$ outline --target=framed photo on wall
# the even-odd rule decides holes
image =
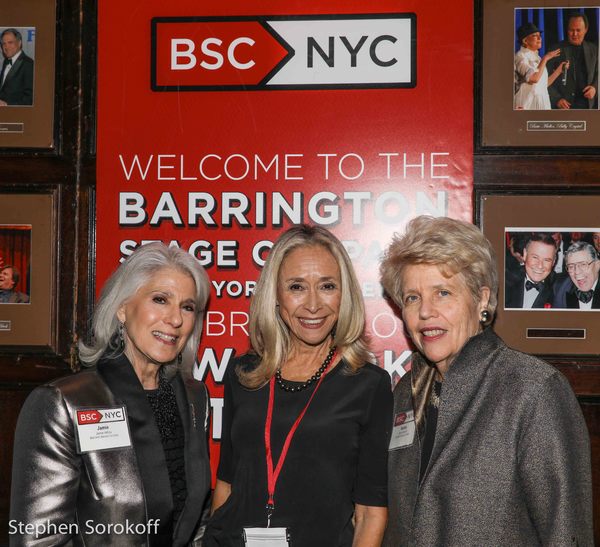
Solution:
[[[478,145],[483,149],[490,147],[567,147],[577,148],[597,146],[600,141],[600,111],[598,107],[598,52],[600,29],[600,1],[582,2],[559,0],[486,0],[480,3],[482,14],[482,34],[480,56],[480,118],[478,122]]]
[[[31,291],[31,236],[32,228],[31,224],[0,224],[0,304],[29,304]]]
[[[3,5],[0,16],[0,148],[54,148],[55,74],[56,5],[55,0],[24,0]]]
[[[27,346],[28,349],[55,349],[56,339],[55,303],[54,298],[56,282],[56,210],[55,197],[53,193],[20,194],[0,193],[0,347],[4,349]]]
[[[499,278],[499,296],[495,330],[511,346],[529,353],[549,355],[592,355],[600,353],[600,219],[600,196],[496,195],[483,195],[480,199],[480,219],[482,230],[493,246],[496,253]]]

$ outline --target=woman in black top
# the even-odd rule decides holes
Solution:
[[[317,227],[301,226],[285,231],[272,249],[256,288],[250,308],[250,334],[254,353],[241,357],[229,368],[226,379],[221,457],[213,503],[214,513],[207,527],[203,546],[241,546],[262,535],[275,534],[295,547],[380,546],[387,518],[386,467],[392,408],[390,379],[385,371],[371,364],[364,337],[364,309],[359,287],[348,256],[340,242],[326,230]]]

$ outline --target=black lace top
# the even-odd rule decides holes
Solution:
[[[185,470],[184,447],[184,434],[183,427],[172,385],[160,374],[158,389],[145,391],[153,413],[160,435],[167,465],[173,500],[173,523],[176,523],[184,506],[187,494]]]

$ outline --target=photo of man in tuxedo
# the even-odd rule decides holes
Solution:
[[[515,275],[505,275],[505,308],[539,309],[552,307],[554,294],[553,285],[555,274],[553,270],[557,254],[557,247],[555,241],[550,233],[537,232],[532,234],[526,242],[523,253],[524,264]]]
[[[571,309],[588,310],[600,309],[600,286],[598,282],[600,270],[600,261],[596,250],[594,246],[584,241],[579,241],[570,245],[565,254],[566,269],[569,277],[557,284],[554,299],[554,307]]]
[[[2,68],[0,72],[0,106],[29,106],[33,105],[34,60],[23,51],[23,41],[21,33],[16,28],[7,28],[0,35],[0,45],[3,56]]]
[[[566,33],[567,39],[551,46],[548,51],[560,49],[561,55],[548,62],[548,70],[550,74],[561,62],[568,61],[569,65],[562,77],[558,77],[548,89],[553,109],[590,109],[597,108],[598,70],[598,45],[585,40],[589,27],[589,22],[585,13],[579,12],[573,12],[568,15]]]

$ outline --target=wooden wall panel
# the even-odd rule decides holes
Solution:
[[[30,388],[16,389],[13,385],[6,388],[0,386],[0,440],[0,462],[2,462],[0,466],[0,516],[0,544],[7,542],[8,536],[8,521],[10,494],[12,451],[15,427],[19,411],[27,396],[30,392]]]
[[[0,148],[0,193],[22,193],[53,192],[57,203],[56,253],[58,260],[55,288],[53,294],[56,334],[52,348],[41,350],[28,347],[0,347],[0,546],[8,544],[8,525],[13,436],[19,411],[27,395],[35,386],[71,372],[75,365],[74,349],[78,333],[86,330],[93,294],[93,205],[95,181],[95,91],[96,3],[80,0],[56,0],[57,10],[55,121],[55,147],[48,150]]]

